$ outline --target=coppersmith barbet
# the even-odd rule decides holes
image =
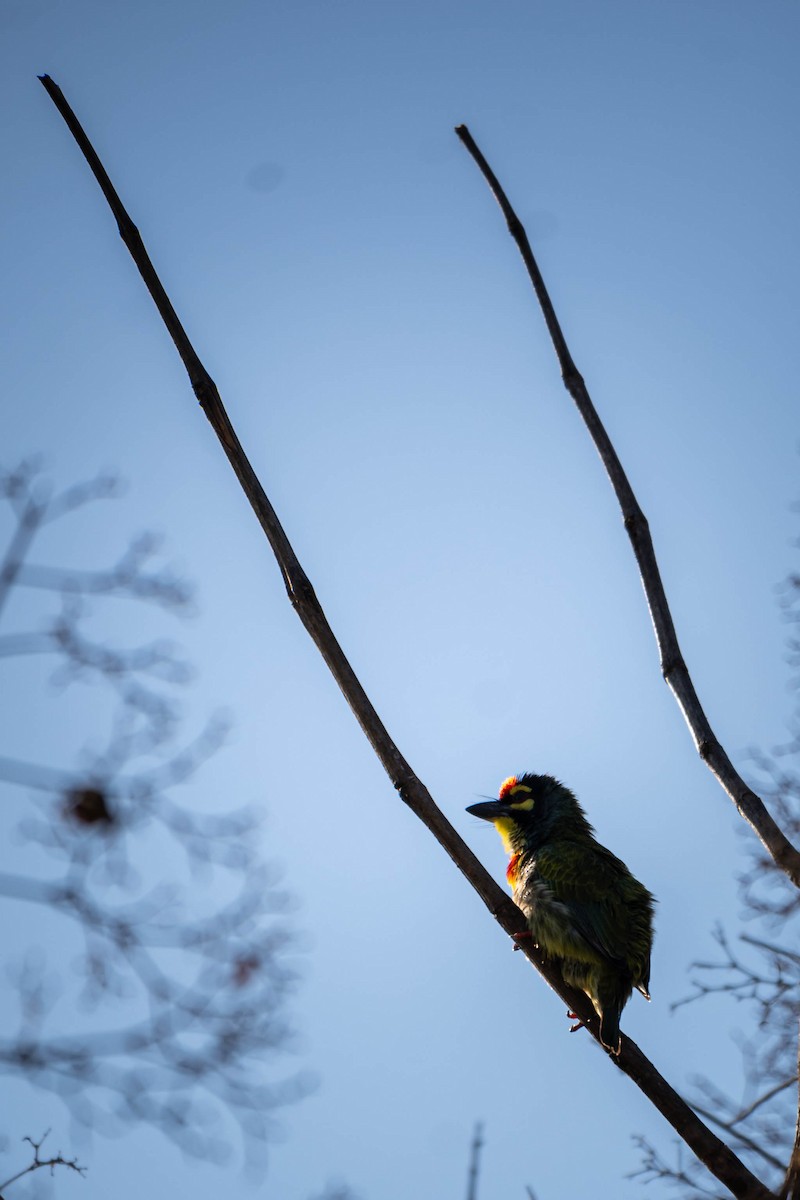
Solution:
[[[648,1000],[654,897],[611,852],[597,842],[594,832],[574,794],[550,775],[526,774],[507,778],[501,786],[498,799],[471,805],[466,811],[494,824],[510,857],[506,875],[516,903],[525,915],[530,933],[542,951],[559,966],[564,981],[587,994],[600,1018],[600,1041],[615,1056],[621,1049],[619,1024],[622,1010],[635,986]]]

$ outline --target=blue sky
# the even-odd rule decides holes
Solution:
[[[318,1092],[289,1112],[259,1195],[300,1200],[343,1178],[366,1200],[462,1193],[473,1121],[486,1122],[482,1195],[640,1195],[631,1132],[658,1136],[662,1123],[584,1037],[567,1037],[562,1007],[511,948],[430,836],[401,805],[286,600],[278,572],[90,175],[35,75],[48,71],[65,91],[117,185],[352,663],[401,748],[449,817],[499,879],[504,867],[500,841],[463,809],[516,769],[555,772],[577,791],[600,835],[659,897],[652,1006],[633,999],[622,1023],[680,1090],[699,1072],[736,1084],[730,1015],[721,1005],[670,1012],[717,919],[736,921],[735,878],[745,861],[731,806],[700,764],[660,673],[645,604],[609,484],[565,392],[520,261],[485,185],[451,130],[466,121],[525,221],[572,349],[650,521],[682,646],[714,728],[742,767],[749,747],[783,741],[791,704],[775,587],[794,565],[798,468],[797,8],[794,4],[476,0],[121,3],[0,3],[3,266],[5,462],[39,450],[62,483],[111,467],[131,482],[127,495],[55,548],[72,561],[99,557],[143,527],[163,530],[176,565],[197,582],[200,614],[180,635],[199,670],[190,714],[228,707],[237,721],[231,745],[198,784],[203,801],[253,801],[266,810],[265,853],[282,863],[308,945],[296,1008],[299,1063],[320,1075]],[[252,1195],[240,1175],[196,1166],[145,1132],[91,1147],[87,1180],[59,1179],[59,1195]],[[51,1125],[65,1149],[69,1126],[57,1100],[5,1082],[22,1134]],[[39,695],[22,680],[15,738],[30,736]]]

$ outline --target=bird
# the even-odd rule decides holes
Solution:
[[[614,1057],[621,1053],[620,1017],[634,987],[648,1000],[655,897],[636,879],[624,863],[596,840],[594,831],[574,793],[551,775],[527,773],[506,778],[500,787],[498,798],[473,804],[465,811],[494,824],[510,857],[506,875],[513,897],[526,919],[530,935],[546,957],[557,964],[565,982],[587,994],[600,1020],[600,1042]]]

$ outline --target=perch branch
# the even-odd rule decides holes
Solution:
[[[509,936],[524,934],[527,928],[520,910],[503,892],[434,803],[428,791],[397,748],[362,687],[332,631],[312,587],[238,439],[215,386],[191,344],[156,273],[139,234],[119,198],[103,166],[59,87],[46,74],[40,80],[66,123],[97,180],[117,222],[119,232],[150,293],[184,363],[195,394],[220,441],[276,557],[292,605],[321,654],[401,798],[433,834]],[[628,1074],[709,1169],[741,1200],[769,1200],[771,1193],[703,1123],[629,1038],[624,1038],[617,1064]],[[599,1041],[599,1024],[584,995],[567,987],[554,967],[547,962],[527,938],[522,950],[546,981]]]

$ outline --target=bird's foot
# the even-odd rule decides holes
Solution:
[[[522,948],[519,943],[527,939],[533,940],[533,934],[529,931],[525,931],[523,932],[513,933],[511,936],[516,943],[513,947],[514,951],[520,950]]]
[[[578,1016],[578,1014],[568,1010],[567,1015],[568,1019],[578,1022],[571,1026],[569,1032],[573,1033],[585,1027],[584,1023]]]

